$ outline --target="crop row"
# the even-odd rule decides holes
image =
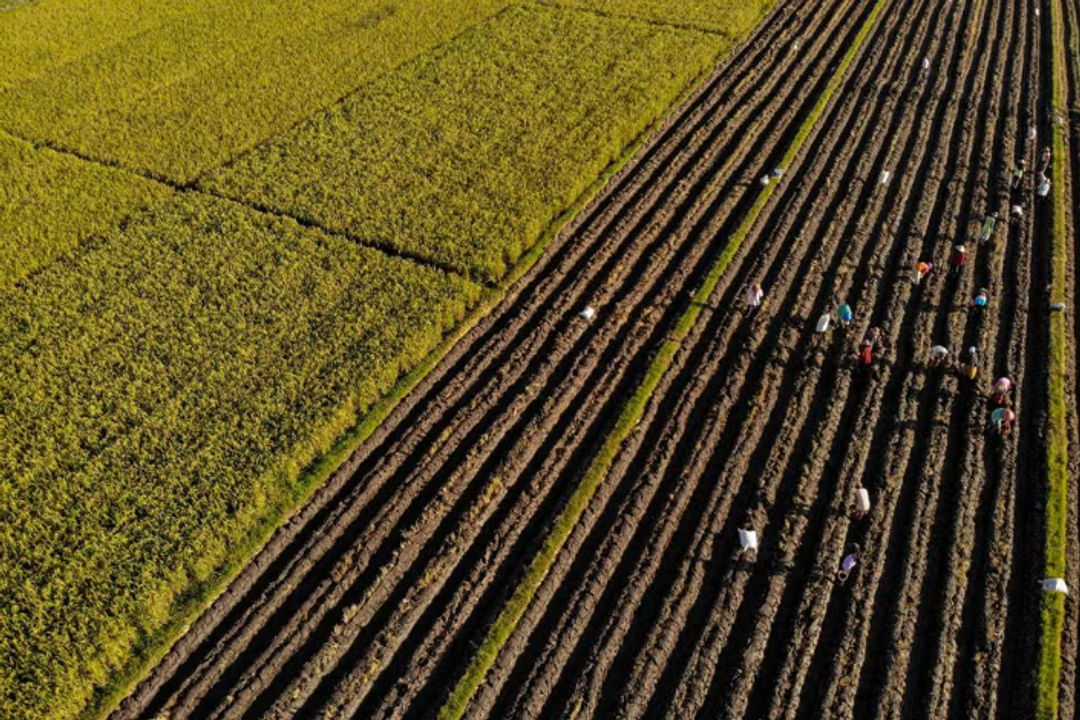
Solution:
[[[75,248],[93,234],[107,230],[136,210],[172,195],[168,187],[121,171],[88,163],[47,150],[38,149],[27,143],[0,132],[0,290],[9,288],[35,271]]]
[[[0,565],[0,596],[6,609],[0,627],[0,717],[70,717],[82,707],[94,684],[104,683],[140,640],[168,620],[175,594],[209,577],[245,533],[294,494],[299,473],[395,382],[403,368],[413,367],[478,298],[480,288],[464,280],[217,199],[184,193],[103,240],[89,242],[71,262],[51,265],[26,287],[0,301],[0,478]]]
[[[358,4],[334,0],[294,0],[284,3],[199,3],[190,12],[137,35],[69,62],[35,79],[19,83],[0,94],[0,124],[21,135],[184,183],[329,105],[369,79],[431,49],[510,4],[508,0],[401,0],[392,4],[370,0]],[[0,34],[7,20],[0,16]],[[0,52],[1,67],[8,53]]]
[[[447,48],[371,83],[330,110],[206,178],[206,186],[219,193],[307,218],[375,245],[393,247],[486,280],[498,279],[553,219],[697,76],[706,69],[728,43],[715,35],[545,6],[516,7],[461,37]]]

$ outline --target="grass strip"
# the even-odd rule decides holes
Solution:
[[[1068,438],[1066,402],[1067,331],[1064,313],[1050,314],[1050,351],[1048,381],[1047,476],[1046,529],[1044,560],[1046,577],[1064,577],[1066,572],[1067,497],[1068,485]],[[1061,643],[1065,611],[1065,596],[1060,593],[1044,593],[1041,603],[1041,626],[1036,688],[1036,717],[1042,720],[1056,720],[1059,713],[1059,692],[1061,669]],[[1066,124],[1052,124],[1052,254],[1051,303],[1065,302],[1067,278],[1067,222],[1066,175],[1067,169]],[[1052,46],[1052,112],[1055,117],[1067,118],[1066,73],[1066,65],[1062,7],[1059,0],[1049,0]]]
[[[639,422],[654,391],[672,363],[677,352],[695,324],[713,291],[779,183],[772,183],[763,188],[745,217],[715,261],[703,284],[694,294],[690,305],[676,323],[674,330],[658,351],[640,384],[624,406],[615,425],[596,454],[510,599],[492,626],[462,677],[439,712],[439,720],[459,720],[495,661],[499,652],[517,626],[566,541],[625,442]],[[780,167],[787,167],[796,156],[846,74],[848,68],[885,7],[887,0],[878,0],[782,158]]]

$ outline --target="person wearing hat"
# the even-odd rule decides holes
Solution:
[[[963,267],[966,261],[966,249],[963,244],[959,244],[954,247],[950,260],[950,266],[952,274],[959,274]]]
[[[1052,156],[1052,151],[1050,145],[1043,148],[1040,159],[1040,163],[1038,169],[1038,173],[1041,175],[1045,173],[1049,168]]]
[[[1015,412],[1008,408],[1000,407],[991,412],[991,422],[999,434],[1003,436],[1010,434],[1012,424],[1016,418]]]
[[[933,266],[932,264],[924,261],[919,261],[915,266],[912,278],[914,284],[919,285],[924,277],[932,270]]]
[[[972,346],[968,348],[967,355],[967,359],[962,368],[963,375],[970,380],[974,380],[978,374],[978,364],[979,364],[977,347]]]
[[[933,369],[937,369],[943,367],[945,364],[949,355],[949,351],[945,346],[939,345],[935,345],[930,348],[929,367]]]
[[[839,324],[845,328],[851,325],[853,321],[853,311],[851,307],[847,302],[843,302],[838,306],[836,313]]]
[[[1040,197],[1047,197],[1050,191],[1051,183],[1049,178],[1045,175],[1041,175],[1039,181],[1036,191]]]
[[[1012,381],[1007,377],[1003,376],[995,382],[992,391],[992,397],[993,401],[996,406],[1003,406],[1007,404],[1008,395],[1012,388]]]

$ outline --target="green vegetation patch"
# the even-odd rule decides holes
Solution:
[[[589,185],[729,44],[720,36],[534,4],[513,8],[462,36],[442,50],[376,80],[334,107],[208,177],[204,183],[214,191],[312,220],[365,241],[419,256],[483,280],[497,279],[536,241],[543,229]]]
[[[86,244],[71,262],[51,264],[28,285],[0,295],[0,562],[0,668],[0,718],[69,718],[77,715],[140,645],[169,621],[185,594],[209,579],[262,520],[295,503],[298,476],[408,370],[417,364],[480,297],[481,288],[465,280],[223,201],[185,193],[147,212],[121,231]]]
[[[775,0],[681,0],[675,3],[668,0],[549,0],[557,4],[609,14],[640,18],[656,22],[693,26],[722,33],[731,37],[740,37],[755,26]]]
[[[94,234],[104,232],[138,209],[169,197],[172,193],[166,186],[120,171],[86,162],[50,151],[37,149],[30,144],[0,133],[0,290],[8,289],[34,272],[67,253]]]
[[[219,2],[187,0],[185,14],[161,11],[163,22],[121,41],[94,49],[36,78],[17,84],[0,94],[0,124],[21,135],[184,183],[333,103],[373,77],[431,49],[509,5],[510,0],[307,0]],[[6,17],[0,15],[0,33],[4,33]],[[0,68],[9,54],[0,49]],[[41,9],[52,9],[55,3],[45,2]]]
[[[52,69],[180,17],[205,0],[172,0],[168,3],[156,0],[41,0],[0,0],[0,84],[0,88],[38,76]]]
[[[1050,347],[1047,390],[1049,407],[1046,437],[1047,468],[1046,533],[1044,553],[1044,577],[1065,577],[1067,568],[1066,548],[1067,538],[1069,464],[1068,453],[1068,417],[1066,397],[1068,329],[1062,313],[1052,313],[1050,319]],[[1036,717],[1042,720],[1056,720],[1059,716],[1059,695],[1061,679],[1061,641],[1065,617],[1065,598],[1056,593],[1042,599],[1040,613],[1040,655],[1036,671]],[[1065,302],[1067,298],[1069,233],[1068,220],[1068,183],[1066,125],[1052,127],[1052,229],[1052,280],[1050,291],[1050,302]],[[1064,16],[1060,0],[1050,0],[1052,52],[1052,106],[1055,114],[1068,118]]]

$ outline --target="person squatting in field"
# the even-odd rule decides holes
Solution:
[[[838,321],[841,327],[845,329],[853,323],[853,311],[850,305],[846,302],[839,304],[836,313]]]
[[[1004,406],[1008,404],[1008,400],[1009,394],[1012,388],[1012,383],[1009,378],[1002,376],[995,383],[992,390],[992,399],[995,405],[1000,406]]]
[[[950,259],[950,273],[957,276],[962,270],[966,262],[966,249],[963,244],[959,244],[954,247]]]
[[[853,544],[851,552],[843,558],[839,571],[837,575],[837,579],[841,584],[845,583],[848,578],[858,563],[861,555],[861,551],[858,544]]]
[[[999,407],[992,412],[991,417],[991,423],[1000,436],[1010,435],[1013,422],[1015,422],[1016,416],[1011,408]]]
[[[919,285],[924,278],[930,273],[933,267],[933,264],[925,261],[919,261],[915,266],[912,280],[915,285]]]
[[[882,330],[878,327],[868,329],[861,342],[859,352],[859,361],[861,365],[868,366],[872,365],[873,361],[873,354],[875,346],[882,341]]]
[[[868,491],[862,486],[861,481],[857,479],[854,486],[854,497],[852,505],[852,517],[856,520],[862,520],[869,511],[871,506]]]
[[[962,368],[962,374],[970,380],[974,380],[977,376],[978,372],[978,352],[976,347],[972,346],[968,348],[966,361]]]
[[[1047,197],[1050,191],[1051,185],[1050,179],[1047,175],[1040,173],[1038,178],[1038,182],[1036,192],[1041,197]]]
[[[977,292],[970,304],[973,307],[980,309],[985,308],[988,304],[988,292],[984,287]]]
[[[949,350],[945,347],[941,345],[933,345],[930,351],[929,362],[929,367],[933,369],[941,368],[945,363],[949,354]]]
[[[764,294],[761,284],[756,282],[747,287],[745,295],[746,299],[746,313],[747,317],[753,317],[762,305]]]

